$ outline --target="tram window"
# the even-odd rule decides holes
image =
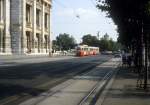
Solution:
[[[84,48],[85,51],[88,51],[88,48]]]
[[[77,50],[81,50],[81,48],[79,47],[77,47]]]

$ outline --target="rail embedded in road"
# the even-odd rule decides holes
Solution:
[[[113,75],[113,71],[111,71],[107,73],[105,77],[103,77],[103,79],[98,82],[97,83],[92,89],[87,96],[84,97],[78,105],[89,105],[91,102],[95,97],[97,93],[102,90],[108,81],[112,76]],[[96,92],[97,88],[98,90],[98,92]],[[92,98],[91,99],[91,97],[92,97]]]
[[[5,70],[0,71],[0,73],[1,71],[4,75],[6,71],[8,75],[9,73],[9,78],[12,77],[14,77],[8,81],[7,76],[1,76],[1,80],[4,80],[12,83],[13,85],[13,81],[17,81],[15,82],[18,83],[18,86],[22,86],[20,85],[23,84],[22,80],[26,82],[26,87],[32,87],[30,88],[41,90],[41,89],[45,91],[44,93],[51,88],[55,87],[55,86],[60,84],[63,82],[67,81],[67,80],[72,78],[77,75],[80,75],[84,73],[89,71],[95,67],[99,64],[111,58],[101,57],[84,57],[86,58],[81,58],[77,59],[67,60],[59,62],[51,63],[53,64],[46,62],[48,63],[37,64],[29,66],[29,68],[26,64],[24,67],[20,66],[16,66],[20,68],[16,69],[16,67],[12,67],[15,69],[13,69],[9,67],[7,71],[6,67]],[[37,91],[28,90],[31,92],[28,94],[29,93],[24,93],[25,91],[22,93],[20,90],[21,94],[16,94],[7,98],[5,98],[5,101],[0,101],[1,102],[0,104],[7,105],[18,105],[19,103],[20,102],[30,98],[36,97],[29,94]],[[37,98],[37,96],[39,95],[39,93],[35,93]],[[31,85],[32,83],[37,84],[35,85]],[[58,79],[52,79],[54,78],[54,77]],[[19,78],[17,77],[14,76],[19,76]],[[22,75],[23,73],[23,76],[20,76]],[[60,78],[59,80],[58,77]],[[29,84],[30,86],[27,85]],[[59,74],[59,76],[57,75]],[[29,69],[26,69],[27,68]],[[21,72],[21,75],[20,74]],[[13,75],[10,75],[11,74]],[[35,82],[32,82],[33,81]],[[13,87],[12,88],[13,90]],[[8,103],[5,103],[6,102]]]

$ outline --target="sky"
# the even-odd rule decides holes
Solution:
[[[95,7],[95,1],[93,0],[53,0],[52,11],[52,15],[51,19],[52,23],[51,22],[52,28],[52,37],[53,41],[60,33],[67,33],[73,36],[77,42],[78,43],[80,43],[82,41],[82,37],[87,34],[89,34],[97,36],[98,31],[99,33],[101,38],[105,33],[108,33],[113,40],[117,40],[117,35],[118,35],[116,31],[117,27],[116,26],[111,19],[106,17],[106,13],[102,12]]]

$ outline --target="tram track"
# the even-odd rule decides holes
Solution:
[[[108,90],[109,87],[113,80],[112,78],[114,78],[118,70],[117,68],[119,67],[121,63],[116,63],[118,64],[113,64],[113,69],[107,73],[106,74],[103,78],[98,81],[88,93],[89,94],[85,95],[84,99],[83,97],[82,100],[76,105],[98,105],[96,103],[98,98],[100,98],[100,96],[102,99],[102,102],[104,97],[102,95],[102,98],[101,96],[101,94],[105,95],[104,94],[103,91],[106,87]],[[109,85],[109,86],[106,85],[110,84]],[[111,83],[110,82],[111,80]]]
[[[101,89],[101,92],[103,87],[104,89],[104,87],[109,80],[112,76],[114,72],[114,70],[110,70],[110,72],[106,72],[105,75],[105,76],[100,77],[98,82],[96,83],[88,94],[83,98],[79,104],[72,104],[74,105],[93,105],[95,104],[90,104],[91,100],[92,101],[94,97],[92,96],[95,96],[95,92],[97,94],[95,91],[98,89],[96,88],[100,88],[100,89],[97,90],[99,91]],[[58,94],[67,88],[68,88],[72,85],[76,83],[74,82],[70,83],[72,84],[68,84],[62,87],[55,91],[48,93],[45,94],[45,97],[42,97],[40,100],[38,97],[38,101],[35,103],[29,104],[30,105],[46,105],[44,104],[38,104],[45,100],[49,97],[53,97],[57,94]],[[89,73],[93,72],[93,70],[92,70],[91,71],[87,72],[81,75],[82,78],[85,78],[83,77],[89,75]],[[79,81],[81,80],[82,82],[82,79],[79,79],[78,75],[76,78],[76,75],[74,79],[78,78],[79,80]],[[19,105],[29,105],[27,104],[29,103],[26,103],[22,104]],[[96,71],[99,69],[94,69],[94,72]],[[103,72],[98,72],[100,73],[104,72],[102,71],[104,70],[99,70]],[[61,96],[57,96],[59,97],[61,97]],[[89,101],[90,98],[90,102]],[[88,104],[87,103],[88,101]]]
[[[112,76],[113,75],[113,71],[108,72],[102,79],[101,79],[97,82],[89,92],[78,104],[79,105],[91,105],[92,100],[94,99],[97,93],[96,91],[98,88],[99,91],[104,88],[104,87],[109,80]]]
[[[76,75],[84,73],[89,71],[93,68],[97,66],[100,62],[98,64],[98,60],[96,63],[92,62],[91,64],[91,62],[85,63],[78,63],[71,65],[72,64],[68,65],[69,64],[65,62],[63,66],[63,64],[61,65],[62,67],[60,71],[60,69],[58,70],[56,66],[55,68],[55,66],[50,68],[49,66],[47,69],[54,69],[50,72],[53,74],[57,74],[58,71],[59,73],[60,74],[61,74],[60,76],[58,75],[59,79],[52,78],[51,80],[41,84],[37,84],[37,85],[32,87],[33,86],[31,86],[33,89],[37,89],[41,90],[40,89],[45,91],[50,88],[52,88],[52,87],[65,81],[70,78],[71,78]],[[32,96],[28,94],[23,93],[21,94],[20,94],[8,97],[8,98],[1,101],[0,100],[0,105],[17,105],[21,102],[33,97],[34,96]],[[66,68],[65,66],[67,66],[67,70]],[[61,70],[63,72],[60,72]]]
[[[95,97],[98,98],[98,95],[101,90],[102,92],[104,88],[107,84],[107,83],[113,75],[114,74],[116,70],[113,69],[115,66],[114,67],[112,63],[112,68],[110,69],[109,67],[105,67],[106,65],[104,64],[103,66],[103,63],[100,67],[100,65],[95,68],[92,70],[80,76],[74,77],[75,80],[72,81],[75,81],[71,84],[69,84],[62,88],[59,88],[59,90],[54,92],[53,94],[47,96],[41,100],[40,100],[35,104],[29,104],[32,105],[48,105],[52,102],[52,103],[54,102],[54,104],[59,105],[60,101],[59,103],[60,99],[62,102],[62,105],[93,105],[95,105],[90,103],[94,100],[95,100]],[[88,88],[84,88],[87,92],[87,95],[85,94],[86,92],[84,91],[83,93],[83,86],[88,86],[90,85],[83,85],[81,84],[81,88],[80,86],[78,87],[76,87],[77,85],[76,83],[84,83],[80,81],[92,81],[93,81],[94,84],[90,86],[90,87],[89,90],[86,90]],[[95,77],[95,80],[87,76],[94,76],[93,73],[97,73],[97,69],[99,72],[98,74],[100,77],[96,79]],[[69,102],[65,102],[67,103],[65,104],[64,103],[62,100],[67,101],[68,98],[70,99],[70,102],[74,100],[77,100],[73,103],[75,104],[69,104]],[[64,98],[63,97],[63,96],[59,94],[64,94],[66,96],[65,94],[67,94],[67,97],[70,93],[71,97],[73,97],[76,99],[72,99],[68,97]],[[77,99],[78,93],[82,96],[81,97]],[[96,85],[94,82],[94,81],[97,81]],[[27,104],[20,104],[23,105],[29,105]],[[100,76],[99,74],[99,73],[103,75]],[[77,89],[73,88],[75,86],[76,88]],[[56,101],[52,101],[53,99]],[[56,98],[57,96],[58,98],[58,99]],[[106,64],[108,65],[109,63]],[[104,74],[105,72],[105,75],[102,74]],[[92,82],[88,82],[90,83]],[[104,68],[106,69],[103,69]],[[86,95],[83,95],[84,94]],[[45,101],[46,100],[48,101]]]
[[[29,105],[36,105],[48,97],[49,97],[59,92],[60,90],[64,89],[74,83],[75,82],[69,82],[69,84],[65,85],[57,90],[50,92],[52,91],[47,92],[44,96],[42,93],[41,97],[42,96],[44,97],[41,98],[37,101]],[[78,72],[74,75],[73,74],[71,78],[67,78],[68,81],[68,79],[73,79],[76,75],[80,74],[81,75],[85,74],[90,71],[92,71],[90,70],[94,68],[98,65],[96,65],[95,64],[91,66],[87,65],[89,66],[85,66],[81,65],[83,66],[82,70]],[[18,105],[28,105],[25,103],[21,104]],[[66,79],[65,77],[62,79],[60,80],[62,80],[65,79],[66,81]],[[58,82],[60,82],[59,80]],[[63,83],[64,82],[65,82],[64,80]],[[80,69],[80,66],[79,67]],[[62,83],[62,82],[61,81],[61,83]],[[27,103],[28,103],[28,102],[27,101]]]

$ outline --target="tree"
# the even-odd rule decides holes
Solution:
[[[120,47],[118,43],[112,40],[112,38],[109,38],[109,35],[107,33],[100,39],[100,48],[101,50],[105,51],[105,50],[108,50],[108,51],[117,51],[117,50],[121,49],[121,46]],[[117,47],[118,46],[118,47]]]
[[[56,37],[56,39],[57,45],[58,45],[60,50],[68,50],[74,48],[76,44],[76,42],[73,36],[68,35],[70,34],[63,33],[65,34],[58,34],[60,35]]]
[[[58,47],[57,42],[58,41],[54,40],[52,42],[52,47],[53,51],[59,50],[59,45]]]
[[[150,53],[149,43],[150,45],[150,40],[149,36],[150,32],[150,0],[98,0],[99,4],[96,6],[103,11],[106,11],[108,14],[113,20],[118,27],[118,31],[119,35],[118,41],[119,41],[128,48],[130,48],[135,54],[132,55],[137,59],[136,61],[137,67],[138,65],[138,71],[141,71],[143,67],[145,68],[144,75],[144,86],[145,90],[147,87],[148,69],[148,58],[150,61],[150,57],[148,55],[149,51]],[[142,52],[146,51],[145,52],[145,53]],[[146,60],[145,61],[145,62],[142,61]]]
[[[82,44],[88,45],[91,46],[99,46],[99,41],[96,36],[92,36],[91,34],[87,34],[88,35],[84,35],[82,38]]]
[[[105,51],[103,50],[116,51],[120,49],[121,49],[121,45],[114,41],[110,38],[109,39],[109,35],[106,33],[99,41],[96,36],[92,36],[91,34],[84,35],[82,39],[82,44],[85,44],[91,46],[95,46],[100,48],[100,50]]]

